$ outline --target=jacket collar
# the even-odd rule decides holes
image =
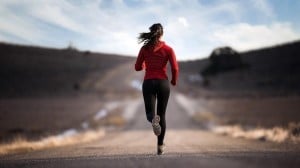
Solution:
[[[165,42],[161,41],[155,46],[153,51],[155,52],[162,48],[164,46]]]

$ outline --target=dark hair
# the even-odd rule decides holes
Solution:
[[[150,32],[147,33],[143,32],[145,33],[140,33],[139,38],[138,36],[139,43],[144,43],[144,47],[146,45],[156,45],[158,43],[159,39],[163,34],[163,26],[159,23],[155,23],[157,24],[154,24],[150,27],[149,28]]]

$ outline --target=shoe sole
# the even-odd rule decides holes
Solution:
[[[159,136],[161,133],[161,128],[159,124],[160,120],[160,117],[157,115],[155,115],[152,121],[152,125],[154,134],[157,136]]]

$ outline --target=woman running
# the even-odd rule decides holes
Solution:
[[[179,70],[175,54],[172,48],[166,44],[161,39],[163,32],[163,28],[160,23],[156,23],[149,28],[150,32],[144,33],[140,33],[139,38],[139,43],[143,43],[138,55],[135,66],[135,70],[138,71],[145,69],[145,73],[143,85],[142,87],[146,114],[147,119],[152,125],[154,133],[157,137],[157,154],[159,155],[163,154],[164,150],[164,139],[166,128],[166,122],[165,115],[168,101],[170,93],[170,89],[169,84],[167,73],[167,65],[168,61],[170,62],[172,74],[171,84],[175,86],[177,82],[178,76],[178,70]],[[155,110],[156,102],[157,100],[157,115]]]

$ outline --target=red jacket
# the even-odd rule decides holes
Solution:
[[[144,78],[144,80],[149,79],[168,79],[167,72],[167,65],[168,61],[170,62],[172,74],[172,78],[171,83],[175,86],[178,78],[178,72],[179,70],[178,65],[175,54],[172,48],[164,43],[165,42],[159,42],[159,44],[154,47],[155,48],[151,47],[144,46],[140,49],[137,60],[136,59],[135,69],[136,71],[140,71],[144,69],[146,70]]]

